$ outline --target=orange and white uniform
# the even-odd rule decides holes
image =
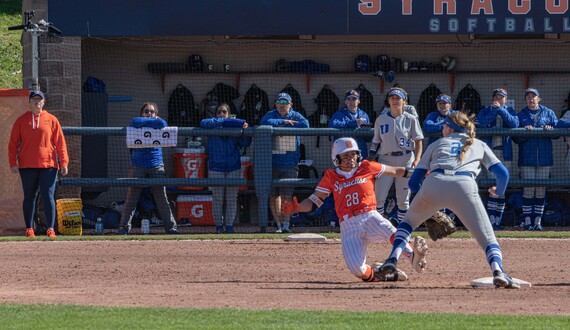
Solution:
[[[315,190],[328,195],[333,194],[337,215],[340,220],[341,237],[343,256],[351,273],[358,277],[362,277],[367,271],[368,267],[366,263],[366,248],[369,243],[390,242],[393,238],[396,228],[376,210],[376,200],[374,186],[375,179],[384,173],[384,165],[364,159],[361,164],[350,172],[343,172],[340,168],[328,169]],[[405,256],[411,257],[413,252],[411,246],[407,245],[404,251]]]

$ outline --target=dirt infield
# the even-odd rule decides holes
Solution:
[[[533,288],[516,290],[472,288],[469,283],[473,279],[491,275],[483,252],[472,239],[449,239],[431,243],[427,271],[422,274],[414,273],[406,259],[398,265],[411,276],[409,282],[365,284],[348,272],[341,255],[341,246],[339,240],[329,240],[324,243],[294,243],[275,240],[193,241],[52,241],[0,242],[2,265],[0,269],[0,302],[126,306],[154,306],[158,307],[272,309],[342,310],[516,314],[529,315],[570,315],[570,273],[567,260],[570,240],[523,240],[501,239],[506,268],[513,276],[532,282]],[[372,245],[368,252],[368,263],[384,259],[388,252],[388,246]]]

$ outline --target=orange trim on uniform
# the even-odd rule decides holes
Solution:
[[[365,273],[361,278],[364,280],[371,281],[372,278],[373,280],[373,272],[372,268],[368,265],[366,265],[367,269]]]

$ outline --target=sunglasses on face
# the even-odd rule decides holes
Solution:
[[[282,99],[284,100],[279,100],[278,99],[277,104],[282,105],[286,105],[290,103],[288,102],[290,101],[286,100]]]
[[[223,114],[228,113],[228,110],[220,109],[215,113],[219,114]]]
[[[153,114],[157,112],[155,110],[145,109],[143,112],[143,113],[148,114]]]

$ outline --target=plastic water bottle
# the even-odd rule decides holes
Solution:
[[[148,219],[142,219],[141,224],[141,230],[143,235],[147,235],[150,234],[150,220]]]
[[[103,223],[101,217],[98,217],[95,226],[96,231],[96,235],[103,235],[104,233],[104,228]]]

